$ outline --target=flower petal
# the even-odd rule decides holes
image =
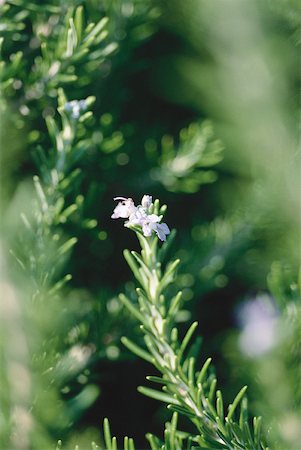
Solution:
[[[170,231],[168,227],[165,223],[161,223],[163,224],[156,224],[154,225],[154,229],[156,233],[160,240],[165,241],[166,241],[166,235],[170,233]]]
[[[156,223],[160,221],[160,217],[158,215],[152,214],[147,216],[148,221],[152,223]]]
[[[152,232],[152,228],[149,224],[145,223],[144,223],[142,227],[143,232],[144,236],[148,237],[151,236]]]
[[[141,204],[143,208],[147,209],[151,206],[152,202],[152,196],[148,195],[144,195],[141,201]]]

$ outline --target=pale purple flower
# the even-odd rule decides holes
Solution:
[[[138,207],[135,213],[130,216],[129,220],[125,225],[139,225],[142,229],[144,236],[149,237],[153,231],[156,233],[160,240],[165,241],[166,239],[166,235],[170,234],[170,231],[166,223],[159,223],[161,219],[158,215],[153,214],[147,215],[142,207]]]
[[[141,225],[143,232],[143,233],[146,237],[151,236],[153,230],[155,231],[157,224],[160,220],[160,217],[154,214],[150,214],[152,215],[146,215],[141,221]]]
[[[71,116],[73,119],[77,119],[80,117],[81,113],[87,109],[87,105],[86,100],[73,100],[69,102],[66,102],[64,106],[65,111],[69,112]]]
[[[134,204],[133,200],[130,198],[119,197],[115,197],[114,200],[122,200],[117,205],[114,210],[112,216],[110,217],[114,219],[121,218],[128,218],[135,213],[137,209]]]
[[[129,216],[129,220],[126,223],[127,227],[129,225],[138,225],[142,227],[143,227],[143,225],[147,219],[148,216],[145,210],[140,206],[136,207],[135,206],[135,211]]]
[[[254,299],[248,301],[242,305],[239,311],[238,316],[239,321],[242,326],[242,330],[239,339],[239,345],[243,353],[251,357],[257,357],[263,355],[274,347],[278,340],[277,330],[278,322],[278,314],[273,299],[267,295],[261,295]]]
[[[141,205],[135,206],[133,201],[131,198],[117,197],[113,200],[121,200],[115,208],[113,213],[112,218],[125,218],[129,220],[124,225],[128,227],[133,226],[140,226],[145,237],[150,237],[154,231],[160,240],[165,241],[167,236],[170,232],[169,228],[166,223],[160,223],[162,217],[155,214],[148,214],[148,210],[152,204],[152,197],[148,195],[144,195],[141,202]]]

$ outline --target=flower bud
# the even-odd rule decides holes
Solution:
[[[152,196],[148,195],[144,195],[141,201],[141,205],[142,207],[147,209],[151,206],[152,202]]]

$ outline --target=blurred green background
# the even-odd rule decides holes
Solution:
[[[297,279],[300,261],[300,155],[299,142],[300,76],[300,5],[296,0],[222,1],[212,0],[161,1],[139,0],[33,1],[17,0],[0,2],[2,47],[0,68],[1,88],[1,198],[3,217],[1,228],[2,302],[1,313],[1,448],[53,448],[60,438],[68,449],[79,443],[85,450],[92,439],[101,445],[100,424],[106,415],[116,436],[133,435],[139,448],[145,448],[145,432],[161,434],[167,413],[159,404],[136,393],[136,388],[153,369],[130,354],[119,342],[122,335],[141,340],[135,321],[119,304],[117,294],[125,290],[133,297],[134,284],[122,254],[124,248],[139,249],[134,236],[111,218],[115,196],[131,197],[138,202],[145,193],[168,205],[166,223],[178,233],[169,254],[182,259],[175,290],[183,290],[185,305],[179,320],[184,330],[191,319],[199,320],[199,332],[203,338],[200,360],[213,355],[216,371],[227,402],[243,384],[250,384],[250,412],[276,418],[275,438],[290,448],[298,450],[300,409],[300,333],[294,321],[290,332],[278,341],[275,334],[263,350],[250,340],[251,356],[240,343],[244,322],[239,319],[244,303],[266,295],[279,316],[291,302],[298,311]],[[65,103],[95,96],[80,119],[69,115]],[[62,160],[58,134],[68,151]],[[47,207],[42,203],[39,185],[44,189]],[[32,180],[37,174],[36,187],[40,201],[36,199]],[[274,402],[270,401],[276,388],[282,393]],[[280,370],[279,379],[268,376]],[[263,339],[270,322],[263,325]]]

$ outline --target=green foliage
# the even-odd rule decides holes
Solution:
[[[83,132],[85,121],[90,118],[89,110],[82,113],[78,120],[73,118],[65,109],[67,102],[64,93],[60,90],[59,105],[59,110],[62,122],[62,128],[60,129],[53,118],[49,117],[46,119],[48,131],[52,141],[52,148],[48,154],[39,146],[34,156],[41,175],[33,177],[38,203],[35,207],[35,212],[32,218],[21,212],[21,217],[27,234],[24,240],[24,233],[20,245],[23,255],[16,255],[23,268],[32,274],[39,290],[51,285],[54,290],[61,286],[64,281],[69,281],[72,275],[67,275],[63,280],[59,280],[57,285],[53,286],[58,271],[62,265],[66,255],[78,241],[74,236],[66,240],[57,226],[65,223],[75,213],[78,217],[83,201],[82,196],[78,195],[73,203],[65,204],[70,186],[76,184],[80,174],[80,170],[74,167],[77,161],[82,157],[85,152],[87,144],[81,139],[77,139],[77,128],[82,127]],[[85,100],[85,110],[89,108],[95,99],[90,97]],[[97,222],[92,220],[87,224],[89,228],[97,226]],[[52,247],[52,261],[50,255],[49,246]],[[33,273],[32,267],[39,273]],[[47,258],[46,262],[43,258]]]
[[[47,126],[54,145],[48,154],[41,148],[37,149],[36,157],[41,177],[34,176],[35,198],[25,193],[24,199],[32,204],[21,212],[21,222],[16,223],[10,233],[10,251],[21,268],[17,281],[18,289],[25,285],[25,292],[19,292],[12,286],[11,274],[7,274],[7,301],[14,301],[17,312],[7,317],[4,309],[4,334],[1,340],[2,351],[5,357],[13,357],[18,361],[18,350],[13,339],[11,346],[4,346],[6,338],[9,334],[8,327],[13,325],[16,314],[21,328],[31,327],[33,333],[24,348],[20,363],[23,367],[23,374],[28,380],[27,390],[33,386],[33,394],[27,392],[25,402],[21,395],[15,395],[9,402],[9,397],[5,399],[9,409],[16,410],[14,421],[30,420],[21,416],[28,414],[25,407],[32,402],[31,408],[34,421],[29,428],[34,430],[32,441],[35,446],[49,446],[51,441],[49,434],[49,429],[65,430],[70,420],[72,424],[88,406],[93,403],[99,394],[99,388],[92,384],[83,387],[82,391],[64,404],[60,396],[60,392],[71,377],[77,375],[85,368],[85,364],[91,353],[88,347],[66,345],[64,327],[71,325],[74,314],[66,314],[66,306],[62,305],[60,296],[65,284],[71,280],[71,274],[61,275],[67,256],[78,240],[74,237],[66,237],[60,228],[74,213],[78,214],[83,201],[83,197],[77,196],[74,203],[66,205],[67,194],[71,184],[75,182],[78,170],[74,169],[74,162],[83,154],[84,140],[76,140],[78,123],[82,128],[89,115],[88,109],[95,100],[90,97],[85,100],[85,110],[76,120],[64,109],[67,103],[64,93],[60,90],[59,107],[62,124],[61,131],[53,118],[47,118]],[[15,445],[14,426],[7,417],[7,429],[1,439],[2,446]],[[9,367],[4,367],[3,379],[7,385],[8,392],[13,392],[15,387],[9,376]],[[17,437],[30,445],[30,430],[21,431]],[[43,412],[43,402],[51,403],[47,413]],[[25,339],[20,330],[18,339]],[[20,303],[24,303],[25,313]],[[95,220],[90,226],[96,226]],[[16,377],[16,370],[11,373]]]
[[[157,250],[158,244],[158,238],[154,236],[146,237],[137,229],[137,236],[142,247],[141,254],[134,252],[126,252],[125,256],[141,288],[137,288],[138,306],[133,306],[127,297],[121,294],[120,299],[130,311],[141,323],[141,330],[144,335],[146,350],[141,349],[127,339],[123,339],[123,343],[138,356],[152,363],[162,376],[148,377],[148,380],[162,385],[162,390],[156,390],[146,387],[138,388],[139,392],[154,399],[167,403],[167,408],[187,417],[195,427],[195,435],[191,435],[191,441],[199,446],[192,448],[262,449],[266,449],[261,432],[260,418],[253,418],[254,427],[252,431],[248,421],[248,410],[245,397],[246,387],[243,387],[224,413],[224,403],[221,391],[216,391],[216,378],[210,371],[210,360],[209,358],[199,370],[196,367],[196,357],[191,356],[191,339],[197,326],[197,322],[192,323],[181,342],[178,338],[178,330],[175,325],[175,317],[181,305],[181,292],[171,298],[165,294],[176,277],[176,270],[179,260],[168,263],[164,269]],[[160,208],[158,200],[155,200],[153,210],[154,214],[160,214],[166,207]],[[180,448],[178,442],[173,448]]]
[[[178,419],[178,413],[174,412],[172,418],[170,422],[166,422],[164,432],[164,441],[162,442],[159,438],[149,432],[146,436],[149,443],[151,450],[181,450],[185,447],[188,450],[192,450],[200,448],[193,445],[193,440],[188,433],[178,431],[177,427]],[[105,440],[106,450],[117,450],[117,441],[115,437],[112,438],[108,419],[104,419],[104,436]],[[135,450],[135,445],[133,439],[126,437],[125,436],[123,450]]]
[[[147,437],[151,450],[206,448],[262,448],[262,433],[274,448],[295,450],[300,441],[300,297],[297,272],[300,264],[299,240],[300,156],[296,149],[299,75],[298,58],[300,9],[295,0],[242,2],[231,0],[225,5],[212,1],[158,2],[135,0],[50,0],[46,2],[10,0],[0,2],[0,77],[1,201],[3,208],[1,227],[1,289],[4,295],[0,305],[0,448],[54,448],[59,438],[58,448],[101,448],[98,429],[101,418],[108,415],[117,438],[111,438],[107,421],[105,447],[115,448],[126,427],[135,440],[137,449],[145,446],[144,431],[153,430]],[[144,192],[157,196],[170,205],[167,221],[179,230],[174,248],[174,230],[162,247],[138,233],[143,253],[109,221],[113,197],[122,193],[136,198]],[[277,332],[270,350],[256,356],[245,355],[239,346],[244,329],[227,336],[235,324],[236,305],[269,290],[276,302],[277,318],[273,318]],[[156,373],[147,380],[163,388],[140,387],[141,393],[163,402],[156,414],[148,410],[147,399],[142,400],[142,414],[132,396],[131,380],[146,370],[143,364],[154,364]],[[130,246],[136,250],[123,253],[139,284],[136,293],[121,259],[122,248]],[[197,317],[203,338],[192,339],[199,326],[186,324]],[[124,449],[133,450],[134,441],[124,438]],[[214,355],[220,390],[209,356]],[[129,370],[133,366],[133,377],[121,375]],[[263,414],[265,420],[246,418]],[[244,387],[248,383],[248,404]]]
[[[300,385],[299,381],[300,359],[300,281],[296,280],[296,275],[288,266],[284,266],[277,262],[272,267],[268,279],[268,283],[279,311],[274,321],[272,347],[256,358],[244,354],[240,356],[243,369],[241,374],[250,385],[250,391],[259,390],[260,396],[255,400],[251,398],[251,406],[255,401],[263,412],[264,416],[270,418],[271,425],[268,431],[271,440],[276,448],[298,448],[300,437],[299,425],[300,419]],[[236,357],[232,356],[233,363],[238,364],[237,358],[239,351]],[[273,370],[275,372],[274,376],[270,377]],[[265,328],[269,328],[268,321]],[[261,381],[259,386],[257,380]]]
[[[36,41],[30,47],[34,60],[29,77],[25,75],[27,70],[22,50],[10,56],[10,63],[4,65],[1,77],[5,83],[4,88],[8,90],[8,95],[13,93],[13,85],[16,73],[21,80],[21,87],[28,99],[39,99],[43,95],[55,96],[55,89],[59,86],[78,81],[79,88],[88,82],[82,76],[79,82],[76,71],[81,69],[90,73],[97,69],[104,59],[116,49],[116,43],[106,41],[108,34],[106,28],[108,20],[105,16],[95,25],[92,21],[85,27],[83,9],[82,5],[74,10],[69,8],[64,16],[60,19],[61,10],[59,6],[49,7],[28,4],[25,10],[19,11],[15,9],[17,5],[8,3],[4,8],[4,18],[13,15],[13,20],[18,21],[18,27],[20,31],[26,28],[25,20],[29,17],[37,15],[37,22],[33,22],[33,30]],[[51,21],[43,22],[45,12],[50,15]],[[9,33],[12,26],[5,25],[4,32]],[[40,54],[35,56],[37,47]],[[97,52],[93,51],[97,45]],[[21,40],[21,36],[15,36]],[[52,39],[48,39],[50,34]]]
[[[218,175],[212,169],[208,169],[221,161],[222,157],[221,152],[223,148],[221,142],[215,139],[212,122],[208,121],[201,124],[195,123],[191,123],[188,128],[184,128],[179,132],[178,144],[175,144],[172,136],[164,135],[161,141],[161,144],[158,169],[153,169],[153,177],[164,185],[169,191],[193,193],[198,191],[201,184],[215,182]],[[145,143],[147,153],[151,155],[156,153],[156,143],[150,140]]]

